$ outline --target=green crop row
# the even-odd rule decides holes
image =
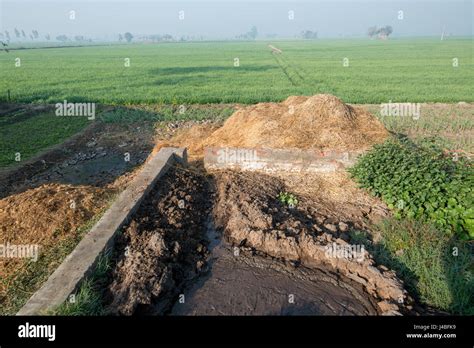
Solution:
[[[271,43],[283,51],[281,55],[273,55],[266,41],[246,42],[217,42],[122,45],[12,50],[8,53],[0,52],[0,101],[45,103],[68,102],[94,102],[106,104],[163,104],[254,103],[266,101],[281,101],[291,95],[333,94],[350,103],[425,102],[473,102],[472,83],[474,76],[471,39],[451,38],[448,40],[431,39],[355,40],[274,41]],[[453,58],[459,63],[453,65]],[[124,63],[129,58],[130,65]]]

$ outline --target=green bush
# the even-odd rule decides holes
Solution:
[[[377,145],[369,152],[360,158],[357,164],[349,170],[360,186],[371,191],[374,195],[382,198],[389,208],[395,210],[395,216],[399,218],[406,217],[434,222],[438,228],[450,233],[454,233],[464,239],[474,239],[474,202],[473,195],[474,171],[470,162],[464,158],[454,158],[447,155],[437,146],[427,141],[416,144],[406,138],[389,139],[385,143]]]

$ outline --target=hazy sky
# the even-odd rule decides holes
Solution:
[[[394,28],[393,36],[423,36],[440,35],[445,26],[446,32],[455,35],[473,35],[473,0],[416,0],[396,1],[384,0],[308,1],[268,0],[246,1],[231,0],[207,1],[196,0],[180,1],[145,0],[139,1],[95,0],[71,1],[67,0],[51,1],[0,0],[0,31],[9,30],[11,35],[14,28],[23,29],[28,33],[33,29],[39,30],[40,34],[50,33],[53,37],[58,34],[81,35],[98,38],[112,38],[119,33],[130,31],[135,35],[146,34],[161,34],[201,36],[208,38],[231,38],[248,31],[252,25],[256,25],[262,39],[267,34],[276,34],[281,37],[293,37],[303,30],[318,31],[320,37],[365,36],[368,27],[374,25],[390,25]],[[71,9],[75,11],[75,20],[69,18]],[[398,19],[399,10],[403,10],[403,20]],[[184,11],[184,20],[179,18],[180,11]],[[289,11],[293,11],[295,19],[291,20]]]

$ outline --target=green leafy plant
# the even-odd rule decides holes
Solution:
[[[280,192],[278,196],[278,200],[279,200],[281,204],[288,206],[289,208],[293,208],[297,206],[298,202],[298,200],[295,195],[292,194],[287,192]]]
[[[357,164],[348,170],[363,188],[367,189],[374,195],[382,198],[389,208],[393,209],[397,218],[413,218],[434,222],[437,227],[449,233],[454,233],[463,239],[474,239],[474,194],[473,190],[474,172],[471,162],[464,158],[454,158],[446,154],[437,146],[428,140],[416,144],[406,138],[400,138],[389,140],[382,144],[377,145],[369,152],[360,158]]]

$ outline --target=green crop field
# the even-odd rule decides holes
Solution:
[[[474,76],[473,43],[471,38],[440,41],[433,39],[396,39],[385,41],[355,40],[280,41],[270,43],[282,50],[283,54],[272,54],[267,42],[212,42],[145,44],[61,48],[23,49],[0,52],[0,101],[6,101],[9,89],[12,102],[56,102],[66,100],[122,104],[147,103],[253,103],[263,101],[279,101],[290,95],[310,95],[318,93],[331,93],[350,103],[415,102],[441,102],[474,101],[473,86]],[[15,58],[20,58],[21,67],[15,67]],[[130,58],[130,67],[125,67],[125,58]],[[453,60],[457,60],[459,66],[453,67]]]

